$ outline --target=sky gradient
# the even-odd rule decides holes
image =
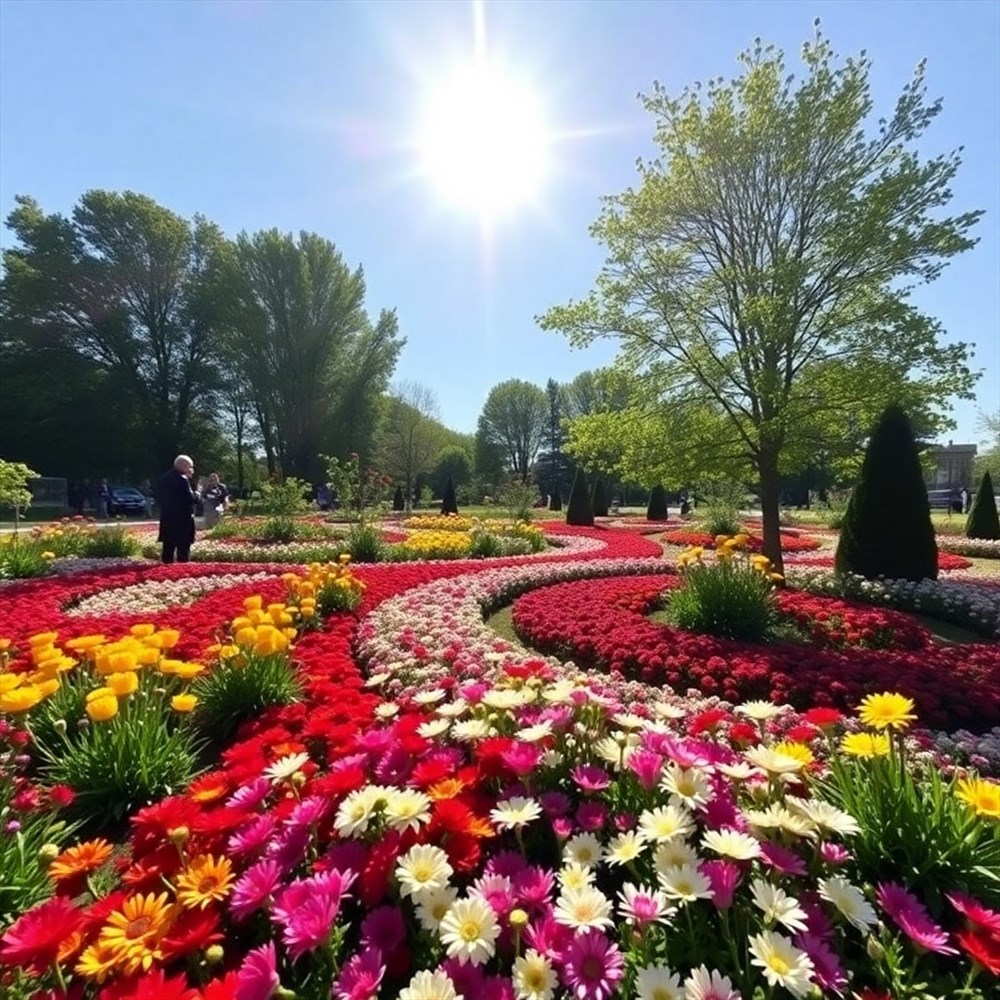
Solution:
[[[876,114],[888,114],[919,59],[926,57],[929,96],[944,98],[944,109],[920,147],[928,156],[964,146],[964,164],[953,186],[952,211],[987,210],[975,233],[981,242],[913,300],[943,323],[949,338],[976,343],[977,402],[956,404],[954,441],[981,441],[976,412],[1000,409],[1000,4],[994,0],[927,2],[699,2],[486,2],[486,49],[536,92],[554,135],[552,175],[537,201],[484,231],[479,219],[450,208],[418,170],[414,138],[428,89],[473,52],[473,6],[464,0],[339,2],[236,0],[117,2],[0,0],[0,208],[6,217],[17,193],[31,194],[46,211],[67,211],[90,188],[133,189],[187,217],[202,212],[232,236],[244,229],[312,230],[334,241],[350,266],[365,266],[368,313],[395,307],[407,342],[395,375],[432,388],[447,426],[472,432],[490,387],[507,378],[563,381],[614,358],[613,342],[575,352],[562,336],[537,329],[535,315],[589,291],[604,259],[588,232],[602,196],[621,191],[635,180],[635,158],[652,154],[651,121],[635,97],[658,79],[672,95],[696,80],[736,75],[736,55],[758,36],[785,49],[791,70],[816,18],[840,55],[870,52]]]

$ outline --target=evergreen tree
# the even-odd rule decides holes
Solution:
[[[562,511],[562,501],[561,492],[558,483],[557,483],[550,498],[550,510],[555,511]]]
[[[891,579],[917,580],[937,578],[937,546],[917,447],[909,419],[899,406],[891,405],[886,408],[871,434],[858,479],[846,511],[835,559],[836,572],[850,572],[872,579],[882,576]]]
[[[665,521],[668,517],[668,508],[666,491],[662,485],[655,485],[651,491],[646,514],[647,520],[652,521]]]
[[[574,478],[567,506],[566,523],[570,525],[585,526],[594,526],[594,516],[585,474],[582,469],[578,469]]]
[[[602,477],[597,477],[594,484],[592,499],[592,508],[595,517],[604,517],[608,516],[608,504]]]
[[[983,475],[967,520],[965,531],[967,537],[973,539],[1000,540],[1000,522],[990,472],[986,471]]]
[[[405,508],[405,503],[401,485],[397,485],[393,498],[392,505],[393,511],[402,512]]]
[[[449,474],[446,485],[441,508],[441,515],[452,514],[458,514],[457,499],[452,478]]]

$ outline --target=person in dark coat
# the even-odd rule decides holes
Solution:
[[[160,512],[158,540],[162,545],[162,563],[174,563],[175,554],[178,562],[189,562],[190,549],[195,537],[194,511],[197,498],[190,484],[194,469],[193,460],[187,455],[178,455],[171,469],[161,476],[158,486]]]

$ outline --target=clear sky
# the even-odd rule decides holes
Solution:
[[[490,387],[507,378],[566,381],[613,358],[611,342],[575,352],[559,334],[538,331],[533,318],[548,307],[588,293],[604,257],[588,233],[602,197],[633,183],[635,157],[652,153],[651,122],[635,98],[658,78],[672,94],[695,80],[736,74],[736,56],[757,35],[785,49],[792,67],[817,15],[837,53],[870,52],[877,113],[887,114],[919,59],[927,57],[929,96],[943,96],[946,108],[925,137],[924,151],[933,154],[964,146],[964,165],[954,185],[953,210],[986,209],[976,249],[952,264],[936,284],[918,293],[918,303],[942,321],[950,337],[977,343],[975,366],[984,369],[976,403],[955,406],[955,441],[978,441],[976,411],[1000,408],[1000,4],[999,0],[704,2],[565,0],[485,0],[479,19],[470,0],[334,2],[284,0],[0,1],[0,208],[6,216],[17,193],[33,194],[47,211],[69,211],[80,194],[89,188],[134,189],[186,216],[202,212],[232,235],[243,229],[313,230],[334,241],[350,265],[365,265],[369,312],[395,306],[407,342],[395,377],[421,382],[436,393],[446,425],[471,432]],[[428,175],[427,118],[439,89],[478,52],[516,82],[552,137],[544,181],[534,195],[485,227],[480,214],[451,196],[466,194],[454,177],[441,184]],[[514,181],[513,166],[492,179],[498,185]]]

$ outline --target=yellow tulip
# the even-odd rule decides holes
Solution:
[[[32,648],[48,646],[53,644],[58,636],[58,632],[51,632],[39,633],[29,637],[28,642]]]
[[[124,697],[129,695],[135,691],[138,687],[138,677],[136,673],[129,671],[118,673],[113,673],[106,678],[107,685],[114,693],[117,697]]]
[[[124,650],[111,653],[108,658],[108,662],[112,673],[125,672],[134,670],[137,664],[137,656],[135,652],[131,650]]]
[[[253,645],[257,639],[257,630],[251,627],[245,627],[238,630],[235,635],[235,641],[238,646],[244,647]]]
[[[114,690],[108,686],[103,686],[89,692],[86,696],[86,701],[89,702],[102,698],[111,697],[116,697]]]
[[[160,648],[165,649],[170,649],[174,647],[179,640],[180,634],[178,630],[172,629],[161,629],[157,634],[160,639]]]
[[[173,673],[182,680],[189,680],[193,678],[204,671],[205,667],[201,664],[184,662],[177,665]]]
[[[61,686],[60,681],[56,678],[44,680],[36,685],[41,694],[43,699],[48,697],[55,693]]]
[[[138,638],[145,638],[153,635],[156,631],[156,626],[148,623],[142,623],[131,626],[129,630],[132,635]]]
[[[195,695],[189,694],[177,694],[171,700],[171,708],[180,713],[187,713],[193,710],[199,700]]]
[[[24,685],[0,694],[0,712],[11,714],[18,714],[28,711],[43,699],[43,695],[36,685]]]
[[[0,673],[0,694],[3,694],[20,686],[24,681],[24,675],[7,672]]]
[[[112,695],[99,697],[87,702],[86,709],[88,715],[93,721],[100,722],[108,721],[118,713],[118,701],[116,697]]]
[[[66,641],[65,645],[66,649],[76,652],[84,652],[106,643],[106,637],[101,634],[94,634],[81,636]]]
[[[248,610],[258,610],[262,607],[263,601],[262,597],[259,595],[255,595],[250,597],[245,598],[243,602],[244,608]]]

